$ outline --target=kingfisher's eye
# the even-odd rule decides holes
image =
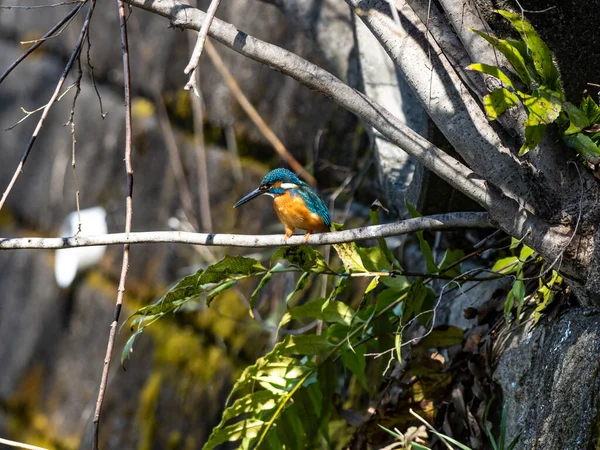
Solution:
[[[270,185],[261,185],[259,188],[259,190],[264,191],[264,190],[268,190],[270,187]]]

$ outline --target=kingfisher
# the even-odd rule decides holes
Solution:
[[[263,179],[259,187],[245,196],[235,204],[234,209],[261,195],[267,195],[272,197],[275,211],[280,221],[285,226],[285,235],[284,239],[288,239],[294,232],[296,228],[306,230],[305,238],[306,242],[312,233],[329,231],[331,226],[331,220],[328,208],[314,189],[309,185],[301,180],[292,172],[286,169],[278,168],[268,173]]]

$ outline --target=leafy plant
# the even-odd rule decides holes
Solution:
[[[561,290],[562,279],[557,271],[547,267],[540,256],[535,253],[533,249],[512,238],[510,249],[515,254],[497,260],[492,268],[494,272],[515,276],[515,280],[507,296],[504,306],[505,321],[508,326],[514,310],[518,324],[522,315],[524,306],[529,301],[534,301],[537,305],[534,312],[534,323],[538,322],[544,310],[553,300],[557,291]],[[525,280],[535,281],[536,277],[525,277],[525,267],[529,266],[536,265],[540,267],[540,272],[537,278],[537,289],[532,292],[532,288],[527,292]]]
[[[469,65],[467,69],[478,71],[498,79],[503,85],[484,97],[484,107],[489,120],[495,120],[507,110],[522,102],[528,113],[528,117],[524,124],[525,128],[525,140],[518,153],[522,155],[533,149],[539,144],[548,125],[555,122],[560,128],[563,141],[589,163],[594,164],[600,163],[600,109],[595,101],[588,95],[583,99],[579,108],[565,100],[564,92],[560,84],[558,71],[552,59],[552,53],[530,23],[520,15],[502,10],[496,11],[510,22],[520,36],[522,40],[499,39],[480,30],[471,30],[486,40],[506,57],[525,87],[523,91],[516,88],[510,79],[500,68],[480,63]]]
[[[122,352],[122,363],[126,360],[144,329],[167,315],[177,311],[190,302],[206,301],[207,306],[221,294],[244,280],[254,279],[257,286],[249,299],[251,316],[261,292],[275,277],[292,272],[298,275],[296,286],[285,300],[286,310],[275,323],[280,331],[294,324],[317,320],[322,322],[322,331],[287,335],[239,375],[228,398],[220,423],[215,427],[203,449],[209,450],[227,442],[236,442],[237,448],[331,448],[333,428],[339,415],[334,398],[349,394],[342,381],[351,379],[355,390],[369,396],[377,394],[373,389],[390,366],[400,361],[411,369],[397,378],[405,387],[404,411],[399,417],[381,419],[385,424],[414,421],[408,410],[413,409],[432,423],[437,412],[434,401],[442,395],[452,379],[447,366],[432,356],[436,350],[462,345],[464,331],[454,326],[434,328],[432,318],[437,296],[428,285],[434,277],[425,275],[408,278],[384,240],[373,247],[360,247],[355,243],[335,245],[341,264],[338,268],[328,264],[320,253],[309,246],[285,247],[274,252],[269,268],[253,258],[227,256],[217,263],[184,278],[155,303],[141,308],[132,315],[132,334]],[[436,261],[423,232],[417,236],[429,272],[437,277],[462,280],[461,262],[466,258],[463,251],[447,250],[440,261]],[[331,280],[325,296],[305,295],[311,288],[311,278],[325,276]],[[367,357],[370,353],[389,356],[386,367],[380,368],[378,374],[368,373]],[[342,296],[356,291],[358,284],[362,287],[355,305],[339,302]],[[426,442],[412,439],[410,449],[426,449]],[[411,359],[403,361],[403,352],[411,348]],[[423,330],[415,337],[414,330]],[[370,280],[359,284],[355,280]]]

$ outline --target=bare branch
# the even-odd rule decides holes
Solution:
[[[74,8],[64,17],[51,29],[45,34],[24,53],[7,68],[0,76],[0,83],[2,83],[7,76],[28,56],[44,43],[46,39],[52,36],[64,25],[73,17],[77,14],[84,4],[84,2],[81,2]]]
[[[127,19],[125,5],[122,0],[117,0],[120,22],[124,83],[125,117],[126,132],[125,139],[126,196],[126,207],[125,230],[126,234],[131,232],[133,211],[132,204],[133,187],[132,146],[131,86],[130,64],[127,28]],[[114,313],[110,328],[107,347],[93,422],[93,450],[99,450],[99,422],[106,389],[119,318],[123,302],[125,287],[129,266],[130,243],[125,243],[123,256],[122,267]]]
[[[252,248],[269,247],[277,247],[287,245],[301,245],[307,243],[311,245],[325,245],[396,236],[424,230],[443,230],[455,228],[489,228],[494,226],[490,221],[488,213],[476,212],[461,212],[421,217],[387,224],[363,227],[336,232],[313,234],[306,241],[303,235],[295,235],[285,240],[283,234],[275,235],[252,235],[218,234],[158,231],[154,232],[119,233],[96,236],[78,236],[58,238],[0,238],[0,250],[29,249],[57,249],[105,245],[152,243],[171,243],[212,246],[248,247]]]
[[[206,16],[198,34],[196,44],[189,62],[184,71],[185,74],[190,74],[189,80],[183,89],[188,90],[191,88],[196,95],[199,96],[198,89],[196,84],[197,78],[195,75],[208,33],[209,29],[221,0],[212,0],[210,5],[206,12]]]
[[[66,1],[52,4],[42,5],[0,5],[0,9],[21,9],[28,10],[32,9],[49,8],[70,5],[78,3],[85,3],[81,0],[70,0]]]
[[[44,108],[42,115],[34,131],[9,184],[0,199],[0,210],[1,210],[9,194],[23,170],[24,165],[46,119],[52,106],[56,100],[69,73],[74,62],[80,53],[83,41],[88,31],[91,17],[95,7],[95,0],[92,1],[74,49],[56,86],[55,90],[49,101]]]

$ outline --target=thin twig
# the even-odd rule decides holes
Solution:
[[[80,53],[83,41],[88,31],[91,17],[95,7],[96,0],[92,0],[87,14],[74,49],[56,86],[54,93],[45,107],[41,117],[34,131],[9,184],[4,192],[0,201],[0,211],[6,201],[8,195],[12,189],[23,170],[24,165],[46,119],[52,106],[56,100],[68,75],[75,60]]]
[[[291,155],[284,145],[266,123],[242,91],[234,77],[226,66],[215,48],[209,40],[206,44],[207,53],[216,69],[220,73],[228,87],[240,105],[259,129],[262,134],[270,143],[281,157],[287,162],[291,169],[307,181],[310,185],[316,185],[316,181],[314,177],[306,171],[302,165]]]
[[[28,444],[26,444],[14,441],[1,438],[0,439],[0,444],[1,444],[13,447],[25,449],[30,450],[48,450],[48,449]]]
[[[43,5],[0,5],[0,9],[20,9],[29,10],[31,9],[50,8],[70,5],[78,3],[85,3],[80,0],[69,0],[71,1],[66,1],[58,3]]]
[[[41,38],[10,65],[0,76],[0,83],[2,83],[7,76],[26,58],[40,46],[44,43],[46,39],[47,39],[53,35],[70,20],[74,17],[83,6],[86,2],[81,2],[76,6],[51,29],[45,34]]]
[[[285,245],[301,245],[306,243],[310,245],[325,245],[396,236],[422,230],[440,230],[465,227],[470,228],[489,228],[494,226],[489,222],[488,213],[462,212],[428,216],[380,225],[376,225],[335,232],[312,234],[306,241],[303,235],[296,235],[285,240],[283,234],[273,235],[253,235],[215,234],[159,231],[153,232],[120,233],[95,236],[80,236],[56,238],[37,238],[33,237],[19,238],[0,238],[0,250],[19,249],[55,249],[104,245],[150,243],[174,243],[213,246],[227,246],[256,248],[263,247],[277,247]]]
[[[195,95],[199,96],[196,73],[200,58],[205,44],[209,29],[221,0],[212,0],[210,5],[206,12],[206,17],[198,33],[196,44],[189,62],[184,71],[185,74],[190,74],[189,80],[183,89],[188,90],[192,89]]]
[[[125,5],[122,0],[117,0],[120,21],[124,82],[125,118],[126,133],[125,140],[126,195],[126,209],[125,234],[131,233],[132,221],[133,170],[131,161],[132,145],[131,89],[130,64],[127,31],[127,21]],[[114,313],[110,328],[109,336],[94,417],[93,426],[93,450],[98,450],[99,438],[99,422],[106,389],[111,360],[114,347],[118,323],[124,296],[125,286],[129,265],[130,243],[124,243],[124,249],[122,267]]]

